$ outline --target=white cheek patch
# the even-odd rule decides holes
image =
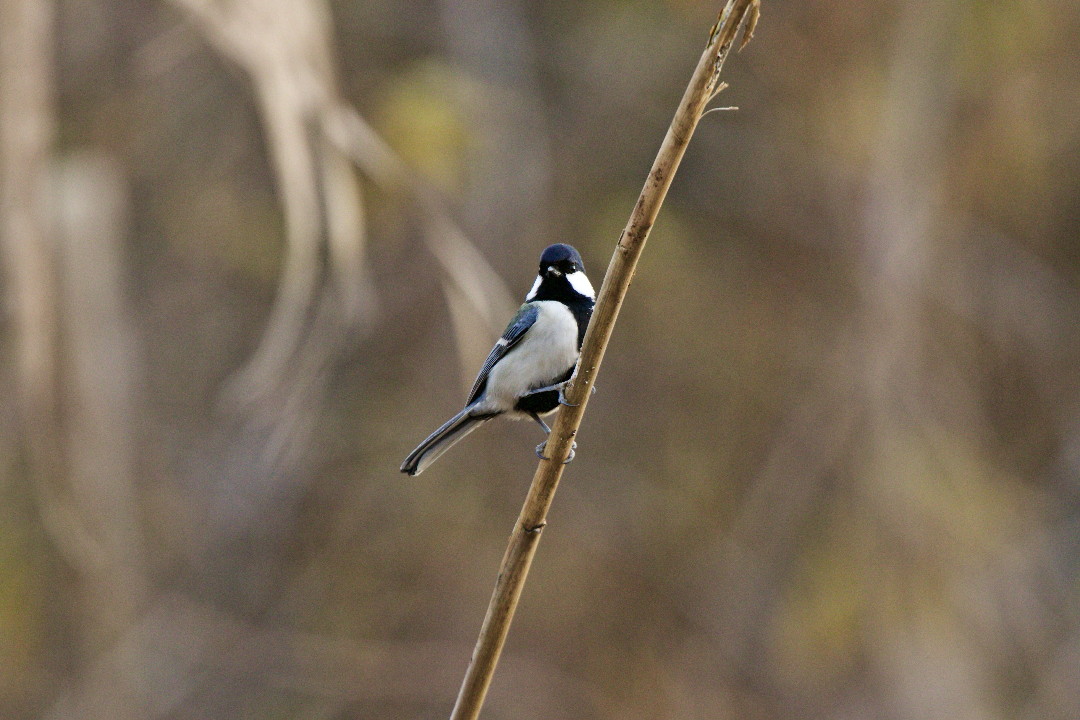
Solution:
[[[583,271],[577,271],[567,275],[566,277],[573,289],[578,293],[586,297],[595,298],[595,292],[588,278]]]
[[[532,286],[525,298],[526,302],[532,301],[535,297],[539,289],[542,279],[538,274]]]

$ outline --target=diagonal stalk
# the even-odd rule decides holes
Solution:
[[[580,423],[617,317],[649,233],[688,144],[706,106],[719,88],[719,73],[741,25],[745,27],[742,45],[750,39],[759,14],[759,0],[729,0],[709,35],[709,42],[695,69],[605,274],[577,367],[564,393],[569,404],[560,409],[545,448],[549,458],[540,462],[510,539],[473,655],[450,720],[475,720],[479,715],[545,523],[546,517]]]

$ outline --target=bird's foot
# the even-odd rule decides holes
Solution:
[[[569,380],[528,391],[525,397],[558,390],[558,400],[559,404],[574,407],[579,404],[569,402],[565,395],[565,388]],[[597,392],[595,386],[591,386],[590,390],[593,393]]]
[[[567,399],[564,392],[567,382],[561,383],[558,387],[559,392],[558,399],[559,404],[571,407],[577,407],[581,403],[570,403]],[[590,386],[590,394],[594,394],[596,391],[596,386]]]
[[[543,460],[550,460],[550,458],[543,454],[546,447],[546,440],[538,445],[537,445],[535,450],[537,457]],[[564,465],[569,463],[574,459],[576,452],[576,442],[572,442],[570,453],[567,458],[563,462]]]
[[[567,381],[562,382],[530,390],[524,397],[527,397],[544,393],[558,390],[561,398],[562,396],[562,391]]]

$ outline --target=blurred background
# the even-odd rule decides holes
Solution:
[[[532,423],[489,424],[416,480],[398,474],[402,457],[460,406],[484,354],[531,283],[540,250],[556,240],[578,246],[596,287],[721,4],[718,0],[407,0],[1,0],[0,34],[0,717],[22,719],[437,718],[448,715],[475,641],[507,539],[536,463]],[[1080,715],[1080,22],[1073,0],[765,1],[756,39],[723,70],[729,87],[697,131],[631,287],[486,706],[484,718],[632,718],[1072,720]]]

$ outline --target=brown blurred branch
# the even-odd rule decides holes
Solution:
[[[19,378],[24,413],[34,414],[38,408],[50,408],[55,401],[55,358],[56,310],[53,304],[56,283],[49,234],[48,209],[44,191],[48,184],[48,163],[54,126],[52,45],[54,4],[46,0],[21,0],[0,4],[0,160],[0,252],[5,268],[5,301],[16,331]]]
[[[43,522],[58,549],[75,566],[81,566],[91,553],[90,533],[77,520],[55,485],[62,468],[60,428],[57,420],[59,332],[56,301],[58,283],[53,239],[46,190],[49,185],[49,162],[54,126],[54,70],[52,56],[55,8],[49,0],[24,0],[0,3],[0,259],[4,273],[4,313],[10,318],[14,339],[18,406],[29,469]]]
[[[171,0],[187,13],[215,48],[246,71],[255,90],[285,216],[286,254],[276,297],[260,344],[247,366],[234,377],[224,395],[233,400],[266,399],[296,367],[318,361],[296,363],[296,354],[319,340],[309,337],[309,329],[321,322],[312,315],[327,311],[346,328],[365,325],[373,311],[374,299],[365,261],[365,221],[361,190],[347,159],[326,137],[321,117],[338,101],[334,74],[329,10],[323,1],[239,0],[227,3],[214,0]],[[294,378],[294,386],[310,382],[311,377]],[[323,302],[321,296],[332,296],[333,302]]]
[[[52,483],[61,473],[61,439],[56,414],[59,393],[57,356],[60,343],[56,301],[59,286],[47,195],[50,156],[54,127],[54,70],[52,56],[55,8],[50,0],[22,0],[0,3],[0,259],[4,272],[4,311],[12,323],[17,373],[18,402],[29,466],[41,506],[42,517],[60,550],[73,559],[84,549],[84,533],[76,533],[77,524],[67,522],[61,509],[67,507],[50,499],[57,493]]]
[[[695,129],[708,103],[718,89],[720,71],[740,28],[745,25],[743,45],[751,36],[758,17],[759,0],[729,0],[710,33],[709,42],[695,69],[606,272],[577,368],[565,391],[569,404],[560,409],[546,446],[549,459],[540,461],[506,551],[472,658],[451,716],[452,720],[474,720],[479,715],[544,526],[546,517],[580,423],[616,320],[649,233]]]
[[[363,324],[370,319],[375,303],[364,259],[365,227],[361,189],[349,166],[349,161],[383,189],[402,189],[416,197],[425,214],[425,241],[442,268],[463,367],[471,367],[485,353],[488,330],[501,330],[501,320],[515,304],[501,279],[452,220],[438,195],[423,183],[350,105],[340,99],[333,71],[329,10],[324,0],[285,3],[280,0],[239,0],[231,4],[212,0],[170,0],[188,13],[213,46],[248,72],[257,95],[286,219],[286,258],[278,292],[262,341],[247,366],[234,377],[224,395],[233,400],[264,397],[295,364],[294,356],[303,343],[317,343],[305,329],[326,323],[310,316],[342,306],[347,322]],[[324,248],[333,281],[334,302],[320,301],[320,259]],[[483,318],[483,333],[476,329],[474,317]]]
[[[53,161],[55,8],[51,0],[20,0],[0,3],[0,259],[5,275],[5,312],[11,315],[17,366],[17,397],[23,450],[40,520],[55,547],[78,578],[77,592],[62,600],[77,617],[71,628],[81,643],[63,648],[74,664],[106,647],[128,626],[145,597],[145,561],[136,505],[130,423],[134,396],[131,339],[124,310],[121,255],[126,199],[119,172],[104,162]],[[132,718],[121,702],[89,710],[83,717]]]
[[[501,332],[503,320],[516,306],[506,285],[487,260],[447,211],[445,201],[439,193],[409,168],[406,164],[353,107],[341,103],[326,110],[322,117],[324,131],[337,150],[351,159],[364,174],[384,190],[402,191],[414,198],[423,213],[424,242],[438,263],[443,274],[443,288],[447,298],[462,368],[473,368],[488,351],[491,332]],[[467,388],[472,382],[472,374],[464,376],[463,383]],[[482,321],[478,327],[476,317]]]
[[[129,195],[120,165],[104,154],[85,152],[65,159],[55,171],[57,257],[60,283],[60,326],[64,342],[62,382],[65,396],[63,444],[67,491],[73,509],[91,534],[97,556],[79,567],[85,587],[88,636],[94,646],[103,647],[133,622],[148,593],[147,559],[139,513],[134,422],[141,371],[135,330],[130,321],[125,293],[123,243],[127,233]]]

